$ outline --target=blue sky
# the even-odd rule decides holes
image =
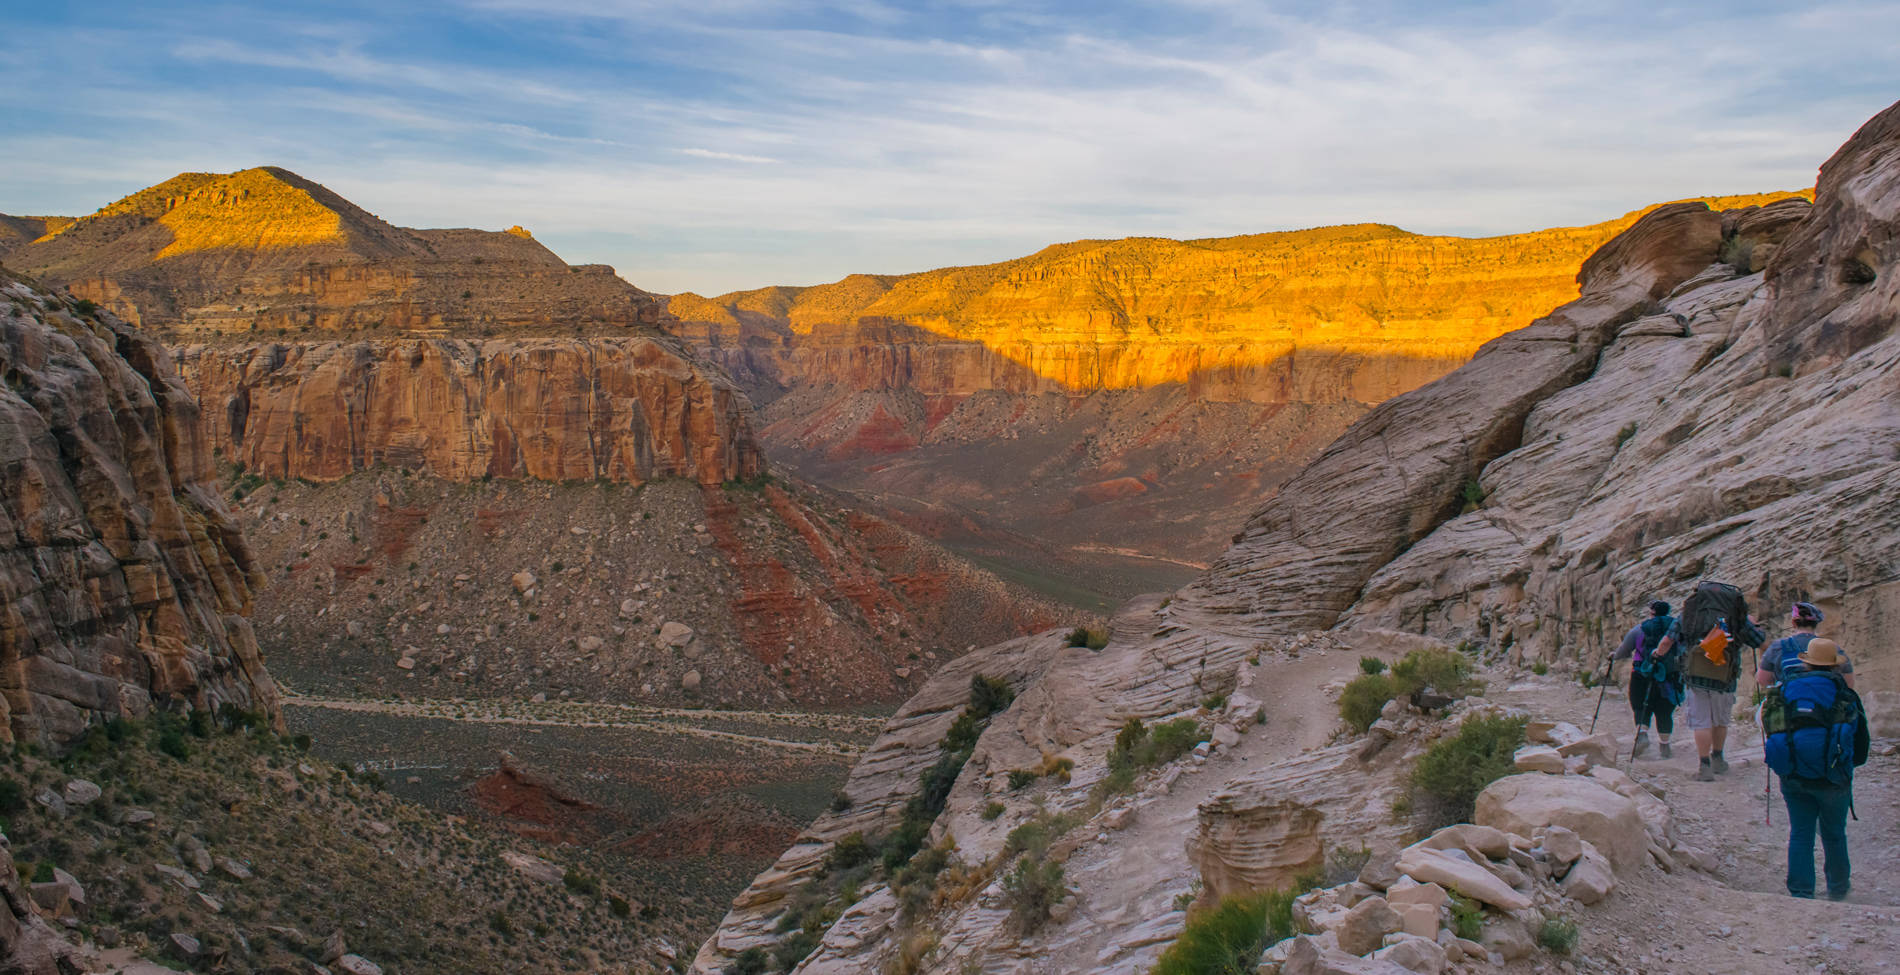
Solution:
[[[1810,186],[1817,166],[1865,119],[1900,96],[1900,3],[1622,3],[1277,3],[1231,0],[1113,3],[664,0],[446,0],[430,3],[53,3],[0,0],[0,213],[83,213],[178,172],[279,164],[320,182],[399,226],[525,226],[572,263],[608,263],[648,290],[708,292],[1007,259],[1065,239],[1137,235],[1214,236],[1370,220],[1424,232],[1484,234],[1599,221],[1660,199]]]

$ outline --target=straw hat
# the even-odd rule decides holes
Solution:
[[[1842,663],[1838,645],[1834,641],[1818,638],[1809,642],[1805,650],[1796,658],[1810,666],[1833,667]]]

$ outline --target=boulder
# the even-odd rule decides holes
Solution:
[[[1509,855],[1512,845],[1510,835],[1496,828],[1469,823],[1461,823],[1442,828],[1419,844],[1434,850],[1463,849],[1475,858],[1502,859]]]
[[[1476,801],[1474,822],[1521,835],[1533,835],[1539,828],[1557,825],[1568,827],[1603,852],[1618,871],[1642,866],[1650,841],[1636,804],[1587,777],[1524,773],[1497,780],[1483,790]]]
[[[102,788],[95,783],[82,779],[73,779],[66,784],[63,790],[63,799],[70,806],[83,806],[99,799],[102,794]]]
[[[1586,734],[1579,728],[1567,722],[1540,720],[1533,720],[1526,725],[1526,738],[1529,742],[1554,746],[1561,746],[1585,738]]]
[[[1373,896],[1358,903],[1348,911],[1336,931],[1341,950],[1354,955],[1366,955],[1380,948],[1386,935],[1400,931],[1402,927],[1401,918],[1383,897]]]
[[[1374,889],[1385,890],[1402,877],[1397,866],[1400,850],[1389,844],[1382,844],[1373,848],[1370,856],[1358,874],[1358,881]]]
[[[336,962],[346,954],[348,950],[343,933],[340,929],[332,932],[325,940],[318,955],[318,960],[321,964],[330,965]]]
[[[169,949],[173,956],[181,960],[189,962],[197,959],[202,952],[202,946],[198,939],[181,932],[174,932],[169,937]]]
[[[1420,883],[1408,877],[1395,884],[1387,891],[1386,901],[1395,908],[1409,904],[1422,904],[1428,906],[1435,911],[1449,903],[1449,893],[1437,883]]]
[[[702,686],[702,676],[696,668],[685,673],[681,679],[681,688],[688,692],[697,692]]]
[[[1514,755],[1514,765],[1517,770],[1523,772],[1540,772],[1552,774],[1564,774],[1564,757],[1555,748],[1543,745],[1527,745],[1520,748]]]
[[[1561,887],[1565,895],[1585,905],[1595,904],[1607,897],[1615,888],[1617,882],[1609,861],[1590,844],[1584,843],[1581,855],[1564,876]]]
[[[1391,943],[1373,954],[1373,959],[1392,963],[1420,975],[1441,975],[1448,963],[1447,950],[1431,938],[1402,934],[1392,939]]]
[[[1489,870],[1463,857],[1456,857],[1445,852],[1415,845],[1402,852],[1398,865],[1400,871],[1420,882],[1435,883],[1505,911],[1519,910],[1530,906],[1531,902],[1527,896],[1513,889]]]
[[[360,956],[352,954],[345,954],[335,962],[334,968],[337,972],[348,973],[348,975],[383,975],[383,969],[378,965]]]
[[[1498,953],[1508,962],[1529,956],[1536,946],[1526,924],[1516,917],[1490,917],[1484,922],[1480,939],[1480,943],[1486,951]]]
[[[560,886],[564,880],[564,871],[560,866],[542,858],[517,851],[509,850],[501,853],[501,859],[523,877],[549,886]],[[334,959],[325,959],[326,963]]]
[[[1401,918],[1401,929],[1403,933],[1430,938],[1436,937],[1440,930],[1441,914],[1440,908],[1420,903],[1406,903],[1393,906]]]
[[[1300,936],[1290,940],[1280,971],[1282,975],[1410,975],[1410,971],[1388,960],[1356,957],[1336,948],[1327,947],[1322,939],[1310,936]]]
[[[659,638],[661,644],[672,647],[684,647],[694,639],[694,631],[692,627],[677,621],[667,621],[660,627]]]
[[[1584,759],[1587,767],[1596,765],[1613,766],[1620,748],[1612,735],[1600,733],[1557,746],[1557,752],[1564,758],[1580,757]]]
[[[1583,841],[1575,831],[1563,826],[1554,825],[1547,828],[1544,834],[1543,845],[1553,867],[1553,872],[1559,875],[1583,855]]]

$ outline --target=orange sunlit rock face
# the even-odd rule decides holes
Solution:
[[[680,330],[739,375],[761,374],[787,385],[834,385],[865,389],[910,388],[926,395],[959,395],[981,390],[1085,392],[1186,383],[1203,399],[1262,402],[1379,401],[1422,384],[1465,361],[1485,342],[1576,296],[1576,272],[1586,255],[1639,218],[1640,211],[1606,223],[1490,238],[1429,237],[1372,224],[1192,241],[1145,238],[1060,244],[1011,262],[898,276],[853,275],[830,285],[739,292],[710,299],[686,293],[668,302]],[[1762,203],[1791,193],[1712,200],[1720,208]]]

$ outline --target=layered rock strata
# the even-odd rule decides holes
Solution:
[[[1796,200],[1720,214],[1686,206],[1657,210],[1598,253],[1583,268],[1583,297],[1531,326],[1493,341],[1456,374],[1372,411],[1256,514],[1232,549],[1176,602],[1185,620],[1239,636],[1348,624],[1404,629],[1506,649],[1526,660],[1600,646],[1651,597],[1679,600],[1697,578],[1725,578],[1769,608],[1799,598],[1822,604],[1848,646],[1882,646],[1899,637],[1900,539],[1891,518],[1900,484],[1900,376],[1894,311],[1899,304],[1900,107],[1872,119],[1822,169],[1814,206]]]
[[[765,464],[751,433],[749,403],[731,382],[714,370],[705,369],[664,336],[520,337],[501,339],[443,338],[292,343],[182,345],[172,350],[180,374],[205,408],[204,438],[222,456],[264,476],[328,480],[381,465],[424,470],[445,478],[522,477],[559,481],[604,479],[634,484],[671,476],[712,483],[753,477]]]
[[[464,229],[416,230],[394,227],[316,183],[273,166],[227,174],[185,173],[77,219],[11,218],[19,235],[39,228],[41,235],[4,253],[7,264],[104,306],[137,325],[196,333],[377,329],[432,332],[519,326],[627,326],[659,319],[657,300],[620,279],[604,266],[569,266],[519,227],[501,232]]]
[[[258,575],[238,526],[207,481],[211,454],[197,427],[197,408],[156,343],[120,322],[8,276],[0,279],[5,299],[0,324],[0,567],[0,733],[11,739],[58,746],[83,733],[89,723],[178,704],[211,709],[227,703],[277,716],[277,699],[247,618]]]
[[[1864,688],[1891,684],[1900,545],[1892,519],[1900,477],[1900,352],[1895,349],[1900,192],[1900,104],[1870,121],[1823,169],[1816,199],[1717,212],[1693,203],[1647,213],[1584,263],[1579,299],[1487,345],[1454,374],[1376,407],[1288,482],[1199,581],[1168,598],[1142,597],[1123,609],[1101,651],[1032,639],[975,652],[899,711],[874,759],[859,764],[845,789],[854,809],[821,817],[780,864],[753,883],[694,963],[709,974],[753,947],[778,947],[810,908],[846,898],[795,972],[1143,972],[1180,932],[1194,886],[1230,893],[1272,886],[1337,841],[1379,843],[1396,812],[1387,796],[1437,727],[1395,701],[1356,745],[1322,749],[1337,727],[1333,692],[1359,671],[1357,657],[1456,644],[1506,668],[1584,650],[1592,661],[1651,597],[1679,597],[1699,577],[1729,578],[1767,604],[1798,597],[1820,602],[1849,646],[1870,648],[1857,662]],[[1525,766],[1556,761],[1549,771],[1506,779],[1478,801],[1479,826],[1435,836],[1306,906],[1314,937],[1266,960],[1294,971],[1363,970],[1528,956],[1544,918],[1604,900],[1618,884],[1710,860],[1676,841],[1669,808],[1651,789],[1600,763],[1614,740],[1561,740],[1532,728],[1554,746],[1521,754]],[[928,831],[950,863],[927,900],[904,899],[902,874],[881,874],[837,894],[822,885],[826,855],[857,832],[874,840],[902,827],[961,698],[958,678],[992,672],[1011,679],[1015,703],[989,720]],[[1189,717],[1205,741],[1185,762],[1103,788],[1123,720]],[[1430,882],[1490,904],[1480,942],[1446,937],[1440,903],[1426,914],[1368,896],[1400,886],[1412,904]],[[1020,857],[1062,865],[1041,927],[1022,926]],[[1408,922],[1439,948],[1395,949]],[[1032,824],[1043,832],[1041,853],[1015,832]],[[1060,780],[1037,774],[1071,761]]]

